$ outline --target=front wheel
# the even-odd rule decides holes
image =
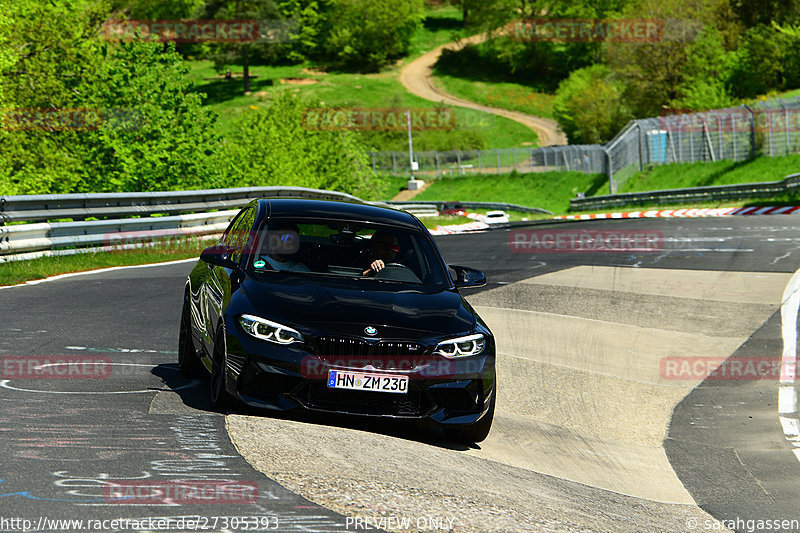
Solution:
[[[197,356],[192,339],[191,320],[188,296],[184,300],[183,311],[182,311],[179,335],[178,358],[178,364],[181,375],[187,378],[193,378],[201,375],[202,366]]]
[[[495,407],[496,390],[492,397],[490,407],[486,414],[477,422],[465,428],[447,428],[443,430],[448,440],[459,443],[468,444],[480,442],[486,439],[490,431],[492,425]]]
[[[219,408],[228,408],[234,405],[234,399],[227,390],[226,383],[226,369],[227,355],[225,335],[225,330],[221,328],[218,332],[214,347],[214,352],[212,360],[211,381],[211,401],[214,407]]]

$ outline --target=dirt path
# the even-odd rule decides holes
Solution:
[[[464,46],[481,42],[486,39],[486,34],[479,34],[437,47],[409,63],[402,68],[399,75],[401,83],[405,86],[408,91],[422,98],[436,102],[443,102],[448,105],[463,107],[490,113],[508,118],[524,125],[535,131],[539,137],[539,146],[560,145],[567,144],[567,139],[554,120],[539,117],[515,111],[485,106],[461,99],[449,94],[434,86],[432,82],[432,68],[444,49],[448,47],[455,49]]]

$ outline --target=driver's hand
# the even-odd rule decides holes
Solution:
[[[368,273],[376,273],[383,269],[385,266],[383,260],[378,259],[371,263],[369,269],[365,272],[365,276]]]

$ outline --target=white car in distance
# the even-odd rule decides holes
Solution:
[[[505,212],[501,210],[494,211],[489,211],[485,216],[485,222],[488,224],[504,224],[509,223],[509,218]]]

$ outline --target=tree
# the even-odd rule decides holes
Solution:
[[[424,5],[422,0],[333,0],[327,16],[324,51],[327,57],[335,66],[365,72],[374,72],[392,60],[402,57],[408,50],[411,37],[424,17]]]
[[[346,191],[361,197],[370,197],[373,188],[371,171],[368,166],[366,148],[352,132],[326,131],[316,131],[308,129],[304,121],[304,114],[307,109],[320,107],[317,103],[293,96],[290,91],[282,91],[273,100],[269,107],[251,110],[243,114],[232,136],[227,142],[221,166],[232,182],[244,186],[290,185]]]
[[[560,84],[553,105],[554,116],[572,144],[596,144],[608,141],[633,117],[625,104],[621,84],[615,81],[609,69],[602,65],[594,65],[573,72],[568,78]]]
[[[223,20],[253,20],[258,21],[260,25],[276,22],[281,19],[281,14],[276,3],[272,0],[207,0],[203,14],[204,18]],[[262,36],[257,42],[225,43],[218,43],[211,45],[212,57],[218,70],[223,66],[240,60],[243,67],[243,91],[247,94],[250,90],[250,77],[249,68],[251,57],[269,57],[274,45],[261,27],[260,30]]]
[[[684,79],[677,91],[677,97],[669,106],[676,109],[703,110],[721,108],[731,105],[735,102],[729,93],[729,88],[736,61],[736,53],[726,50],[724,44],[724,38],[721,32],[709,25],[699,34],[697,38],[689,47],[684,73]]]

